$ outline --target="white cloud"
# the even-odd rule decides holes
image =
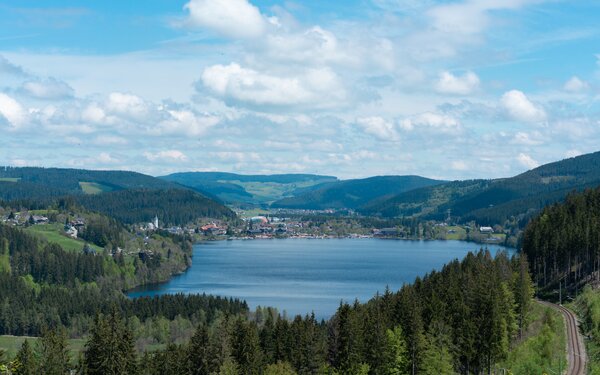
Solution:
[[[12,128],[18,128],[23,125],[26,119],[26,114],[21,104],[11,97],[3,93],[0,93],[0,115],[4,117]]]
[[[106,109],[111,112],[122,115],[130,116],[139,118],[147,113],[148,107],[144,100],[136,95],[116,92],[109,94],[106,105]]]
[[[255,70],[243,68],[238,64],[233,63],[229,65],[215,65],[205,69],[201,79],[204,86],[214,93],[226,100],[260,106],[279,106],[310,105],[314,107],[325,108],[339,105],[345,98],[346,94],[336,74],[330,68],[309,69],[299,76],[287,76],[283,77],[261,73]]]
[[[175,162],[183,162],[188,160],[188,157],[182,152],[178,150],[165,150],[167,151],[162,151],[155,153],[147,152],[143,153],[147,160],[152,161]]]
[[[156,135],[185,135],[195,137],[203,134],[210,128],[216,125],[220,122],[220,118],[216,116],[207,114],[199,115],[190,110],[167,110],[169,118],[158,123],[157,126],[150,129],[150,133]]]
[[[58,99],[69,98],[74,95],[74,90],[67,83],[53,78],[42,80],[34,80],[28,81],[23,84],[22,89],[26,94],[39,99]]]
[[[92,103],[83,110],[81,115],[82,119],[86,122],[97,123],[102,123],[106,118],[106,114],[104,110],[96,103]]]
[[[465,171],[469,169],[469,167],[467,163],[465,161],[461,160],[456,160],[451,163],[451,167],[453,170],[460,171]]]
[[[466,95],[471,93],[479,88],[480,80],[476,74],[470,71],[461,76],[457,76],[447,71],[441,73],[435,87],[437,92],[448,94]]]
[[[524,153],[520,153],[517,158],[517,161],[523,166],[529,169],[537,168],[540,164],[529,155],[528,155]]]
[[[514,136],[511,142],[515,144],[525,145],[530,146],[539,145],[543,144],[542,138],[542,134],[538,132],[529,133],[523,132],[517,132]]]
[[[502,104],[509,115],[511,117],[516,120],[526,122],[538,122],[546,120],[546,114],[543,108],[540,107],[531,102],[523,92],[516,90],[511,90],[504,94],[501,100]]]
[[[568,80],[564,85],[563,87],[565,91],[574,92],[574,93],[584,91],[588,89],[590,85],[586,82],[580,79],[576,76],[574,76]]]
[[[380,117],[375,116],[373,117],[366,117],[357,119],[356,124],[366,133],[373,135],[378,138],[382,140],[391,141],[395,141],[399,139],[399,137],[394,125],[394,124]]]
[[[456,118],[448,115],[427,112],[403,120],[399,122],[400,128],[406,131],[421,130],[426,130],[444,133],[457,133],[463,130],[460,123]]]
[[[97,162],[104,164],[109,164],[118,163],[119,161],[118,159],[114,158],[109,154],[111,153],[103,152],[101,153],[100,153],[96,159]]]
[[[259,37],[265,32],[268,24],[266,19],[260,12],[258,8],[251,4],[246,0],[192,0],[183,7],[189,11],[189,17],[187,22],[189,26],[205,28],[227,37],[244,39]]]
[[[430,9],[427,14],[432,18],[433,27],[437,30],[446,33],[450,33],[467,35],[479,33],[488,27],[491,21],[490,14],[495,11],[506,10],[515,10],[527,5],[540,2],[540,0],[463,0],[465,1],[447,4],[443,4]]]

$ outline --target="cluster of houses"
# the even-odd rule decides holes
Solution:
[[[49,222],[49,218],[45,216],[26,213],[12,213],[11,213],[1,218],[4,224],[15,226],[28,225],[33,225],[46,224]]]
[[[65,234],[72,238],[76,239],[85,226],[85,220],[82,218],[76,218],[76,219],[69,222],[65,224],[64,231],[65,229]]]

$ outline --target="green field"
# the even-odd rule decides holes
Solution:
[[[20,178],[12,178],[4,177],[0,177],[0,182],[13,182],[15,183],[20,181]]]
[[[258,203],[271,203],[275,201],[291,195],[296,190],[300,188],[304,188],[316,185],[325,182],[322,180],[315,180],[291,183],[288,184],[272,182],[250,182],[235,180],[223,181],[218,182],[235,184],[243,187],[246,191],[254,196],[253,198]]]
[[[22,344],[25,340],[29,340],[31,345],[35,347],[35,342],[39,339],[36,337],[12,336],[4,336],[0,335],[0,348],[6,351],[8,358],[13,358],[18,351]],[[86,339],[69,339],[68,342],[71,355],[73,359],[77,358],[78,353],[81,352],[84,347]]]
[[[64,233],[63,226],[60,224],[44,224],[40,225],[36,225],[26,228],[26,231],[36,234],[40,236],[49,242],[55,243],[61,246],[64,250],[77,252],[83,249],[85,242],[81,240],[68,237]],[[103,250],[96,245],[90,244],[91,248],[98,252]]]
[[[446,240],[462,240],[466,239],[466,231],[463,227],[459,226],[449,226],[445,227],[440,227],[447,232],[445,236]]]
[[[114,190],[113,188],[99,183],[91,182],[79,182],[79,184],[81,188],[85,194],[97,194],[105,192],[109,192]]]

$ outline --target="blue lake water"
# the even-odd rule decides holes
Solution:
[[[318,318],[328,318],[335,312],[341,300],[352,302],[356,299],[364,302],[374,296],[376,292],[383,292],[387,286],[395,290],[434,269],[439,269],[446,263],[456,258],[461,259],[470,251],[477,251],[482,245],[458,241],[417,241],[366,239],[281,239],[277,240],[242,240],[202,243],[194,246],[193,265],[186,273],[175,277],[167,283],[147,286],[129,293],[130,297],[174,293],[204,293],[245,299],[251,308],[258,306],[273,306],[292,315],[314,312]],[[486,245],[493,254],[504,248],[496,245]]]

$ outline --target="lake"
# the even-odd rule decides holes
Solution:
[[[131,297],[173,293],[204,293],[245,299],[251,308],[258,306],[273,306],[292,315],[314,312],[318,319],[327,318],[334,314],[341,300],[352,302],[356,299],[363,302],[389,287],[395,290],[434,269],[440,269],[446,263],[456,258],[461,259],[470,251],[477,251],[482,245],[458,241],[420,241],[369,239],[287,239],[219,241],[194,245],[192,267],[184,274],[174,277],[167,283],[145,286],[129,293]],[[494,254],[503,247],[495,245],[485,245]]]

